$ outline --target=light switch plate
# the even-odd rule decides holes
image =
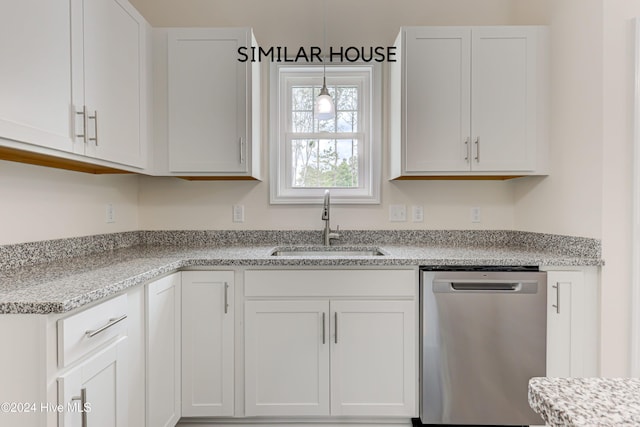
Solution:
[[[412,221],[415,222],[423,222],[424,220],[424,211],[423,206],[416,205],[412,205]]]
[[[112,203],[109,203],[105,205],[105,222],[108,223],[115,223],[115,211],[114,207]]]
[[[389,221],[394,222],[402,222],[407,220],[406,207],[406,205],[390,205],[389,208]]]
[[[240,223],[244,222],[245,219],[244,214],[244,205],[233,205],[233,212],[232,216],[233,222]]]
[[[478,207],[472,207],[471,210],[471,222],[474,223],[480,223],[481,221],[481,209]]]

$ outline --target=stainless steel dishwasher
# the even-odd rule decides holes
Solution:
[[[529,378],[546,374],[546,273],[537,271],[537,267],[448,267],[422,267],[420,287],[421,321],[421,347],[420,356],[421,394],[420,419],[423,424],[450,425],[544,425],[543,420],[528,406],[527,391]]]

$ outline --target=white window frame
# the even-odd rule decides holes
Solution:
[[[358,179],[359,187],[347,188],[330,188],[332,203],[343,204],[380,204],[381,158],[381,134],[382,110],[380,64],[351,64],[347,65],[328,65],[326,69],[327,85],[331,86],[336,81],[335,72],[344,77],[337,77],[337,83],[357,83],[360,87],[357,137],[360,142],[358,147],[359,175]],[[308,79],[309,83],[320,86],[322,82],[322,66],[317,64],[304,65],[298,64],[272,63],[270,69],[270,204],[313,204],[322,203],[325,188],[297,188],[290,185],[291,181],[291,152],[288,148],[293,136],[289,131],[290,107],[290,87],[304,79]],[[327,139],[340,139],[340,133],[326,132]],[[304,137],[301,133],[294,135]]]

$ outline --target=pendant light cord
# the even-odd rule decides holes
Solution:
[[[323,55],[322,59],[323,65],[323,86],[326,86],[326,65],[325,61],[326,57],[326,0],[323,0]]]

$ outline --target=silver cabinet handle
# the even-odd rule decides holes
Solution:
[[[335,340],[334,340],[337,345],[338,341],[338,313],[336,312],[334,312],[334,316],[335,332]]]
[[[83,106],[83,107],[82,111],[77,111],[75,112],[76,116],[81,115],[83,116],[83,130],[82,134],[76,134],[76,137],[81,138],[83,138],[84,143],[86,144],[88,140],[87,130],[88,124],[88,115],[86,106]]]
[[[244,138],[242,137],[241,136],[239,141],[240,143],[240,162],[242,165],[245,161],[244,148]]]
[[[85,411],[86,397],[86,388],[82,388],[80,394],[80,396],[76,396],[71,398],[71,401],[80,401],[81,422],[81,426],[83,427],[87,427],[87,411]]]
[[[480,140],[479,136],[477,136],[475,141],[476,149],[476,154],[475,159],[478,164],[480,160],[480,143],[479,145]]]
[[[326,324],[325,320],[326,314],[324,311],[322,314],[322,343],[325,344],[326,342],[326,330],[325,326]]]
[[[465,146],[465,150],[466,152],[465,157],[465,161],[469,162],[469,158],[470,154],[469,155],[470,149],[470,143],[469,145],[470,139],[471,138],[467,137],[464,142]]]
[[[126,319],[127,315],[125,314],[117,318],[111,318],[108,323],[95,330],[87,330],[85,333],[87,337],[91,338],[100,333],[120,322]]]
[[[560,299],[559,282],[555,282],[557,283],[551,287],[556,290],[556,304],[553,304],[552,307],[556,309],[556,313],[559,314],[560,312]]]
[[[228,290],[229,286],[225,281],[224,288],[224,313],[227,314],[229,305],[228,302]]]
[[[87,115],[88,119],[93,119],[94,121],[94,132],[95,136],[92,138],[88,138],[89,141],[94,141],[96,146],[98,146],[98,115],[97,110],[95,110],[93,115]],[[85,134],[87,133],[85,128]]]

